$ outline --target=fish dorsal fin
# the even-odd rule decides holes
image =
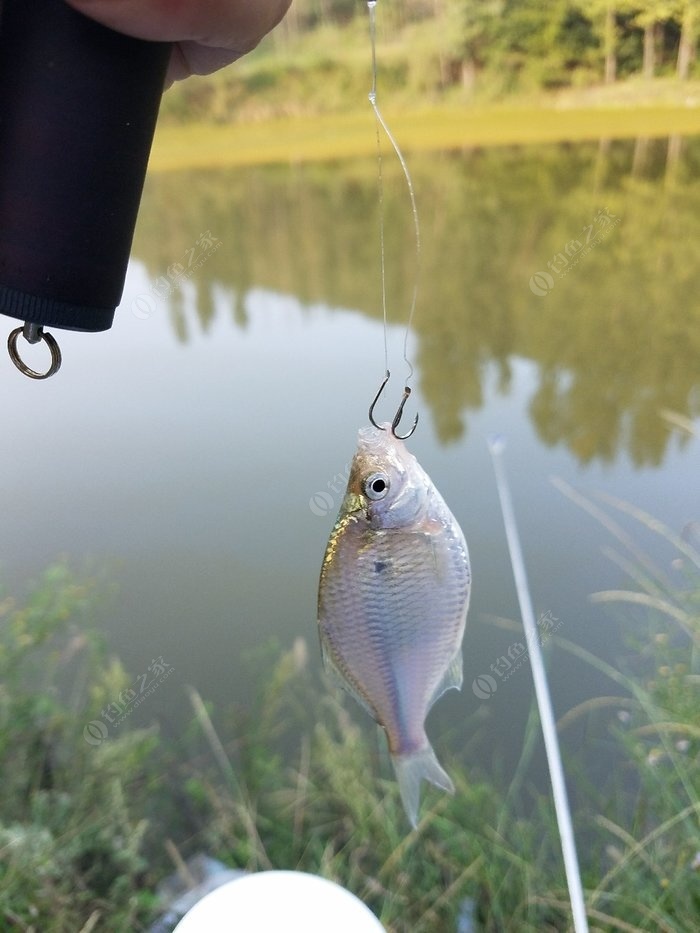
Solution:
[[[332,680],[346,692],[350,694],[361,707],[371,716],[373,720],[378,721],[375,713],[368,703],[339,670],[322,639],[321,643],[322,657],[324,668],[330,676]]]
[[[457,651],[430,699],[428,709],[432,708],[435,702],[449,689],[461,689],[463,681],[463,663],[461,646]]]

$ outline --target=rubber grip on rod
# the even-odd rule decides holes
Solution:
[[[63,0],[0,0],[0,312],[39,325],[85,331],[109,329],[121,296],[171,45],[130,38],[100,25],[70,8]]]

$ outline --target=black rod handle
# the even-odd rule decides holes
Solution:
[[[171,45],[130,38],[100,25],[70,8],[63,0],[0,0],[0,312],[33,324],[85,331],[108,330],[121,296]]]

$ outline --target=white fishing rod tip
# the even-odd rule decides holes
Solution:
[[[487,441],[489,450],[492,456],[500,455],[506,449],[506,438],[504,434],[494,433],[488,436]]]

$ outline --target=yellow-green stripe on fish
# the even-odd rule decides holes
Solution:
[[[344,686],[385,730],[405,810],[412,825],[417,825],[421,779],[453,793],[454,785],[437,760],[425,731],[425,719],[432,706],[447,688],[462,688],[461,646],[469,600],[471,577],[467,546],[462,531],[436,487],[388,423],[380,428],[361,428],[344,499],[325,552],[319,584],[318,619],[324,664],[339,677]]]

